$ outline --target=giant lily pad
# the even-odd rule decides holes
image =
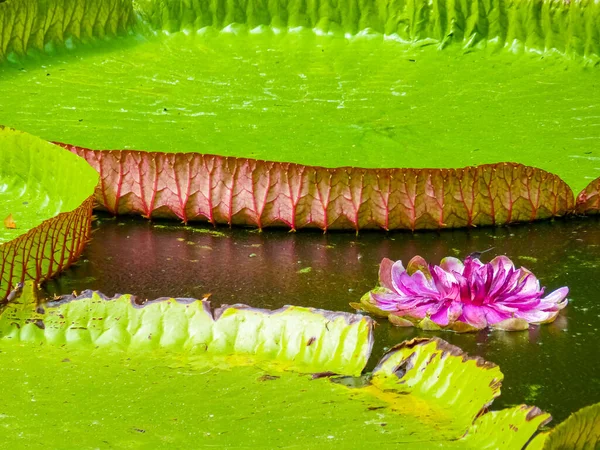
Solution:
[[[2,20],[0,36],[0,61],[7,59],[12,60],[27,55],[31,56],[37,54],[52,53],[65,47],[71,48],[92,41],[125,33],[134,23],[133,9],[131,0],[26,0],[8,1],[4,0],[0,6],[0,16]]]
[[[370,351],[371,327],[368,317],[295,308],[272,312],[235,306],[213,311],[206,302],[183,299],[161,299],[139,306],[128,295],[110,299],[91,292],[41,305],[28,292],[6,307],[0,317],[0,353],[2,385],[11,392],[3,392],[3,421],[8,430],[0,439],[4,446],[19,446],[25,442],[46,444],[63,441],[66,431],[79,448],[89,448],[104,444],[119,447],[149,446],[153,448],[199,446],[270,448],[293,446],[305,448],[360,447],[365,443],[421,448],[425,445],[448,448],[522,448],[549,416],[534,407],[519,406],[502,411],[486,412],[491,402],[498,396],[502,375],[498,367],[479,358],[471,358],[440,339],[415,339],[391,349],[367,378],[307,376],[291,371],[304,369],[359,373]],[[27,383],[10,383],[18,377],[26,377]]]
[[[275,311],[256,309],[243,305],[225,306],[212,311],[208,302],[191,299],[159,299],[139,305],[131,295],[117,296],[111,299],[92,291],[86,291],[79,297],[68,297],[38,307],[29,289],[24,302],[9,302],[0,317],[0,335],[2,339],[18,342],[46,342],[53,345],[71,345],[141,350],[161,348],[192,353],[205,353],[221,355],[242,354],[279,362],[287,367],[308,372],[329,371],[357,376],[363,369],[370,354],[373,343],[372,330],[373,322],[370,318],[347,313],[339,313],[291,306]]]
[[[0,299],[4,299],[15,285],[26,280],[41,281],[63,270],[79,256],[89,236],[94,190],[98,181],[98,175],[84,160],[56,146],[24,133],[0,127],[0,217],[5,223],[0,222]]]
[[[103,207],[115,213],[133,212],[149,216],[268,226],[339,228],[438,228],[509,223],[563,215],[574,209],[572,190],[579,191],[598,174],[594,146],[599,105],[590,100],[598,75],[598,4],[590,1],[440,2],[393,3],[344,1],[335,4],[286,1],[277,3],[227,2],[222,4],[171,0],[146,0],[133,3],[136,19],[121,1],[81,0],[76,3],[87,18],[83,5],[108,5],[103,18],[125,17],[99,36],[133,33],[130,37],[100,45],[79,46],[79,50],[43,60],[14,56],[0,71],[2,83],[10,87],[0,109],[0,120],[53,141],[68,142],[100,171],[103,182],[96,198]],[[69,25],[74,20],[67,16],[63,37],[79,42]],[[0,5],[0,15],[11,7],[15,0]],[[104,152],[100,149],[141,150]]]
[[[591,182],[583,191],[581,191],[577,198],[576,212],[580,214],[593,215],[600,214],[600,177]]]
[[[592,450],[600,447],[600,404],[596,404],[584,408],[574,413],[565,421],[549,432],[539,434],[531,443],[527,448],[533,450],[541,449],[558,450]]]

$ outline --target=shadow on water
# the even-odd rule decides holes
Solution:
[[[448,332],[426,332],[410,329],[396,328],[381,320],[376,330],[376,341],[372,361],[378,359],[386,348],[411,337],[437,335],[469,352],[499,364],[505,376],[502,395],[494,404],[495,408],[521,403],[534,404],[553,414],[556,423],[580,407],[600,401],[600,363],[597,338],[600,321],[600,221],[592,218],[551,222],[492,229],[450,230],[442,232],[390,233],[364,232],[357,236],[351,233],[289,232],[281,230],[214,229],[207,226],[178,226],[168,222],[148,222],[144,220],[101,217],[95,224],[93,238],[80,262],[57,279],[46,284],[45,289],[49,295],[70,293],[74,290],[97,289],[109,295],[116,293],[133,293],[148,299],[164,296],[199,297],[211,292],[213,305],[243,303],[257,307],[274,308],[291,304],[349,311],[348,303],[355,300],[376,284],[378,265],[383,257],[406,260],[418,254],[435,263],[447,255],[463,257],[472,252],[495,247],[482,260],[502,253],[533,271],[550,291],[564,285],[569,286],[571,303],[553,324],[529,329],[523,332],[484,332],[460,335]]]

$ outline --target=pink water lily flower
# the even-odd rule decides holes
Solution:
[[[468,256],[464,262],[452,257],[443,258],[439,266],[428,264],[418,255],[410,261],[406,270],[401,261],[383,260],[380,267],[380,286],[362,299],[363,309],[388,315],[391,321],[399,325],[416,325],[425,328],[447,328],[459,331],[470,331],[489,327],[511,330],[525,329],[531,324],[539,324],[553,321],[567,302],[568,287],[563,287],[545,296],[538,279],[526,268],[516,268],[511,260],[505,256],[498,256],[488,263],[482,263],[477,257]]]

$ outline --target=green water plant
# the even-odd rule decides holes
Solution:
[[[273,311],[264,310],[241,305],[223,306],[212,310],[209,302],[185,298],[162,298],[140,304],[136,296],[120,295],[110,299],[95,291],[85,291],[79,297],[69,296],[38,306],[32,293],[33,286],[28,285],[24,302],[9,302],[0,316],[0,337],[15,342],[45,343],[58,346],[69,345],[86,348],[104,347],[137,351],[163,349],[187,353],[217,355],[248,355],[259,359],[276,360],[285,368],[308,372],[328,371],[348,375],[359,375],[365,366],[373,344],[373,322],[370,318],[352,314],[291,306]]]
[[[559,450],[588,450],[597,449],[600,445],[600,404],[595,404],[584,408],[572,414],[563,422],[548,432],[538,434],[533,441],[529,444],[527,448],[533,450],[544,449]]]
[[[29,280],[42,281],[62,271],[77,259],[89,237],[93,203],[93,194],[98,181],[98,175],[85,161],[67,151],[33,136],[0,126],[0,221],[0,299],[4,299],[17,284]]]

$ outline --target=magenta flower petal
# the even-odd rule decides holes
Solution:
[[[482,329],[489,326],[500,329],[524,329],[527,323],[539,324],[554,320],[560,310],[567,305],[568,287],[562,287],[544,297],[544,289],[537,278],[527,268],[516,268],[511,260],[505,256],[499,256],[485,264],[477,258],[467,257],[464,262],[452,257],[444,258],[439,266],[427,264],[423,258],[416,255],[405,269],[401,261],[383,260],[380,269],[380,281],[382,288],[372,291],[369,299],[375,307],[415,321],[426,319],[428,324],[456,330]]]
[[[427,304],[423,304],[417,307],[407,310],[402,311],[402,316],[407,316],[418,319],[422,319],[426,317],[430,314],[432,309],[435,309],[435,305],[431,303]]]
[[[559,311],[549,311],[531,310],[533,311],[521,312],[517,313],[515,316],[523,319],[530,323],[536,324],[540,323],[544,323],[549,321],[556,317]]]
[[[379,275],[379,281],[382,286],[389,289],[393,289],[392,280],[392,267],[395,262],[390,259],[384,258],[380,264]]]
[[[391,287],[383,286],[395,290],[397,293],[401,290],[399,286],[400,285],[400,281],[402,277],[406,272],[401,260],[394,262],[391,268]]]
[[[514,265],[512,261],[507,257],[503,255],[499,255],[492,259],[488,264],[490,265],[496,270],[499,268],[509,269],[514,269]]]
[[[370,296],[374,305],[378,308],[385,311],[397,311],[399,307],[399,298],[397,294],[391,291],[389,292],[371,292]]]
[[[568,287],[563,287],[554,291],[548,295],[543,299],[542,298],[542,303],[549,303],[554,304],[561,309],[565,307],[567,302],[564,302],[569,292]]]
[[[493,308],[494,307],[485,307],[483,308],[487,323],[490,326],[503,321],[509,319],[514,316],[511,313]]]
[[[434,283],[428,279],[426,277],[422,272],[418,271],[411,276],[405,273],[400,277],[397,289],[398,291],[413,295],[422,297],[435,298],[439,297],[439,292],[436,288]]]
[[[449,310],[448,305],[444,305],[436,312],[430,316],[430,320],[431,320],[435,323],[440,326],[445,327],[450,323],[449,314],[448,315]]]
[[[442,327],[445,327],[454,322],[461,316],[463,307],[461,303],[448,300],[442,304],[441,304],[439,308],[435,313],[431,314],[430,318],[433,322]]]
[[[487,322],[483,308],[475,305],[469,304],[463,304],[462,314],[459,320],[468,324],[478,329],[482,329],[487,326]]]
[[[456,278],[453,273],[447,272],[438,266],[433,266],[431,273],[432,273],[432,279],[433,283],[436,287],[439,293],[447,297],[452,295],[450,294],[458,289],[458,283]]]
[[[460,274],[462,274],[464,270],[464,265],[459,259],[452,257],[445,257],[440,261],[440,266],[444,271],[452,273],[453,272]]]
[[[462,303],[457,301],[453,301],[448,309],[448,316],[451,323],[455,322],[456,321],[461,317],[463,308],[463,304]]]

